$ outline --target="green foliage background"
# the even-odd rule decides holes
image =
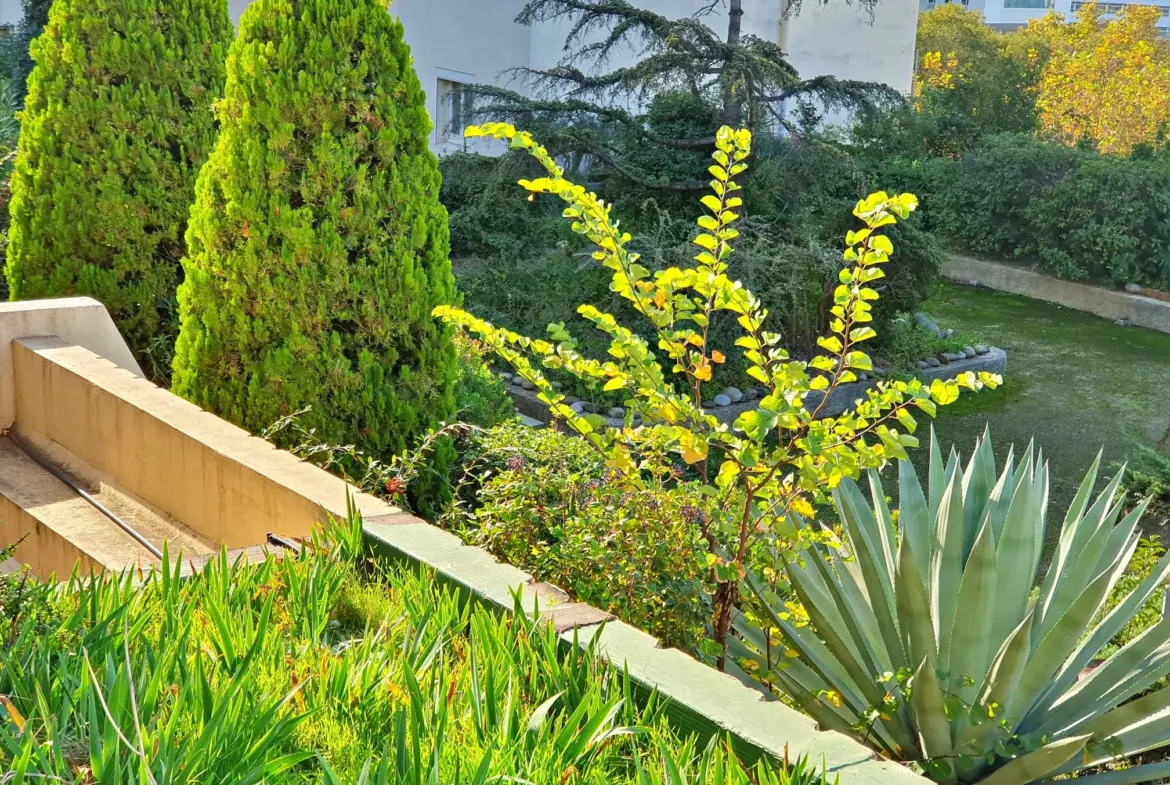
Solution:
[[[55,0],[45,32],[33,43],[32,54],[37,63],[29,78],[18,153],[12,178],[11,227],[7,274],[12,299],[84,294],[104,302],[147,371],[163,378],[174,333],[174,291],[180,277],[184,235],[194,180],[214,141],[215,121],[210,108],[222,93],[226,52],[233,32],[226,5],[220,0]]]
[[[968,10],[957,4],[946,4],[920,15],[916,39],[916,91],[913,104],[868,117],[858,130],[859,141],[867,147],[884,149],[887,153],[911,153],[915,155],[957,156],[989,135],[1000,133],[1033,133],[1037,125],[1034,90],[1047,58],[1048,42],[1026,28],[1003,33],[988,26],[981,12]],[[942,70],[948,73],[951,81],[945,87],[934,82]],[[928,67],[926,61],[935,60],[935,68]]]
[[[491,322],[531,335],[540,335],[550,323],[565,321],[588,354],[604,351],[603,342],[574,312],[579,303],[591,302],[621,318],[633,316],[623,301],[610,292],[608,277],[594,266],[577,238],[568,235],[554,199],[531,200],[516,181],[535,174],[531,162],[513,153],[498,159],[461,154],[444,158],[443,200],[450,212],[456,270],[468,309]],[[730,269],[764,302],[770,313],[771,327],[784,333],[787,345],[804,356],[816,351],[815,339],[827,326],[832,289],[841,266],[841,238],[853,225],[850,211],[857,200],[885,184],[860,165],[861,160],[831,135],[811,128],[806,134],[780,139],[757,134],[753,168],[744,183],[744,220]],[[650,270],[692,265],[694,222],[702,208],[692,192],[663,189],[660,184],[707,180],[707,152],[701,149],[674,149],[652,144],[619,124],[617,128],[580,130],[581,134],[612,134],[620,166],[600,160],[582,163],[568,158],[568,169],[582,168],[576,177],[608,201],[635,238],[633,246]],[[939,245],[912,222],[896,226],[890,235],[897,249],[874,314],[879,333],[900,312],[916,310],[935,278],[943,257]],[[662,91],[652,99],[643,120],[654,135],[666,138],[699,138],[712,135],[719,121],[714,105],[690,93]],[[714,323],[715,345],[733,359],[734,319]],[[746,383],[735,360],[717,370],[712,388]],[[654,172],[652,183],[627,173],[633,170]],[[587,392],[564,378],[577,395]]]
[[[1034,263],[1046,272],[1064,278],[1116,285],[1132,282],[1160,288],[1170,287],[1170,163],[1164,160],[1126,159],[1050,144],[1026,135],[991,135],[959,159],[895,157],[877,164],[883,181],[920,195],[927,227],[955,248]]]
[[[218,112],[223,131],[200,177],[188,236],[187,277],[179,293],[182,324],[174,364],[174,391],[255,432],[308,406],[300,421],[326,443],[352,444],[370,456],[383,458],[406,451],[429,428],[453,413],[456,360],[449,331],[430,316],[434,305],[455,301],[446,212],[439,202],[440,174],[427,142],[432,127],[401,25],[378,0],[257,0],[245,13],[228,58],[227,88]],[[436,460],[450,460],[448,448]]]

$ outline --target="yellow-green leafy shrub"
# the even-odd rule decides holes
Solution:
[[[442,306],[435,312],[477,335],[534,386],[552,414],[602,455],[621,489],[650,493],[676,483],[678,459],[694,469],[701,482],[701,513],[694,522],[706,546],[714,590],[712,628],[721,667],[746,560],[755,540],[771,541],[780,550],[808,543],[792,515],[809,515],[842,480],[906,455],[906,447],[915,446],[913,409],[929,414],[957,398],[960,387],[976,389],[999,382],[993,375],[963,374],[959,379],[926,386],[919,381],[883,383],[841,416],[822,418],[817,393],[829,394],[873,366],[860,344],[874,337],[872,303],[879,295],[870,284],[882,278],[894,246],[880,230],[907,216],[918,205],[915,196],[878,193],[858,202],[854,211],[864,227],[847,235],[843,269],[834,293],[829,334],[818,341],[822,353],[807,361],[791,359],[757,299],[738,282],[729,264],[742,200],[736,178],[746,170],[751,148],[750,133],[722,127],[710,171],[712,192],[701,200],[708,212],[700,218],[694,267],[671,267],[651,275],[629,248],[632,237],[617,225],[606,202],[564,179],[562,169],[531,136],[503,123],[468,129],[469,135],[492,135],[528,151],[544,166],[547,176],[520,183],[532,193],[560,196],[573,229],[595,244],[594,258],[612,273],[612,287],[650,326],[655,338],[648,341],[593,305],[581,305],[577,312],[610,338],[606,360],[584,357],[562,325],[550,325],[550,340],[535,340],[495,326],[457,308]],[[704,385],[727,357],[706,342],[713,321],[734,320],[748,374],[768,390],[757,408],[745,412],[730,426],[703,409]],[[562,370],[626,395],[627,427],[609,427],[598,416],[577,414],[545,377],[542,368]]]

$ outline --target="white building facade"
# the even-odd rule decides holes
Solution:
[[[521,87],[509,71],[518,67],[548,68],[561,60],[567,26],[549,23],[528,27],[514,22],[525,0],[394,0],[390,11],[401,18],[419,76],[427,95],[435,127],[433,143],[439,153],[461,148],[461,107],[449,98],[452,88],[469,83],[488,83],[514,88]],[[798,13],[785,14],[786,0],[744,0],[743,31],[778,43],[803,78],[828,74],[842,78],[884,83],[905,94],[910,90],[919,0],[881,0],[872,14],[845,0],[806,0]],[[639,5],[675,19],[690,15],[711,4],[709,0],[636,0]],[[0,0],[0,25],[16,23],[20,17],[20,0]],[[721,32],[727,25],[726,8],[705,18],[706,23]],[[233,19],[237,21],[251,0],[227,0]],[[631,51],[620,54],[609,66],[620,66],[622,58],[632,62],[638,53]]]

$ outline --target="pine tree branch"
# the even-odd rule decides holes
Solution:
[[[530,0],[515,21],[527,25],[571,17],[575,20],[565,40],[563,65],[588,64],[596,68],[606,64],[614,49],[625,42],[640,54],[673,51],[684,54],[698,62],[726,59],[722,41],[705,25],[693,17],[674,20],[644,9],[637,8],[624,0]],[[607,32],[600,41],[588,42],[590,34],[603,29]]]
[[[712,0],[692,14],[692,18],[699,18],[713,13],[716,8],[725,4],[728,0]]]
[[[830,75],[825,75],[798,82],[772,95],[761,96],[760,100],[769,103],[779,102],[802,95],[813,95],[829,106],[855,106],[871,108],[881,105],[894,105],[904,102],[905,98],[895,90],[884,84],[854,80],[842,80]]]
[[[637,172],[630,167],[622,163],[607,151],[603,149],[594,149],[591,154],[629,180],[636,184],[649,189],[669,191],[683,193],[693,193],[707,190],[710,186],[707,181],[692,180],[672,182],[659,182]]]
[[[594,103],[576,99],[533,99],[512,91],[487,85],[472,85],[461,89],[464,93],[475,97],[493,99],[491,103],[474,105],[472,113],[475,117],[484,119],[495,118],[517,119],[536,113],[565,117],[576,115],[586,115],[618,123],[627,129],[639,135],[648,142],[679,150],[706,150],[714,148],[715,136],[695,139],[680,139],[664,137],[652,132],[642,120],[619,107]]]

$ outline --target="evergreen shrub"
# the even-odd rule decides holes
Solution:
[[[483,546],[502,559],[568,591],[575,598],[608,611],[662,639],[665,644],[692,650],[704,636],[704,625],[711,612],[709,570],[695,519],[702,501],[699,482],[680,482],[671,487],[630,494],[606,463],[606,459],[585,439],[555,428],[534,429],[514,421],[475,433],[464,447],[464,475],[458,478],[462,504],[452,506],[441,522],[471,543]]]
[[[215,120],[210,108],[222,93],[225,57],[233,29],[223,0],[55,0],[44,32],[31,46],[36,65],[29,78],[18,151],[11,186],[11,226],[7,273],[12,299],[88,294],[104,302],[143,365],[163,377],[174,333],[174,292],[179,281],[185,231],[195,178],[215,139]]]
[[[466,151],[444,156],[440,163],[442,178],[441,201],[450,214],[452,256],[458,259],[470,258],[512,260],[533,258],[561,240],[570,239],[558,212],[545,204],[530,201],[515,187],[518,180],[540,175],[529,159],[518,152],[508,152],[498,158]]]
[[[431,125],[401,25],[378,0],[256,0],[244,14],[228,58],[225,96],[218,109],[221,136],[198,180],[184,263],[186,279],[179,291],[181,327],[174,363],[174,391],[255,433],[309,406],[299,421],[324,443],[349,444],[375,458],[404,453],[430,428],[453,413],[457,362],[449,330],[430,315],[434,306],[456,300],[449,259],[448,216],[439,201],[440,173],[428,143]],[[437,457],[450,460],[450,447]]]

